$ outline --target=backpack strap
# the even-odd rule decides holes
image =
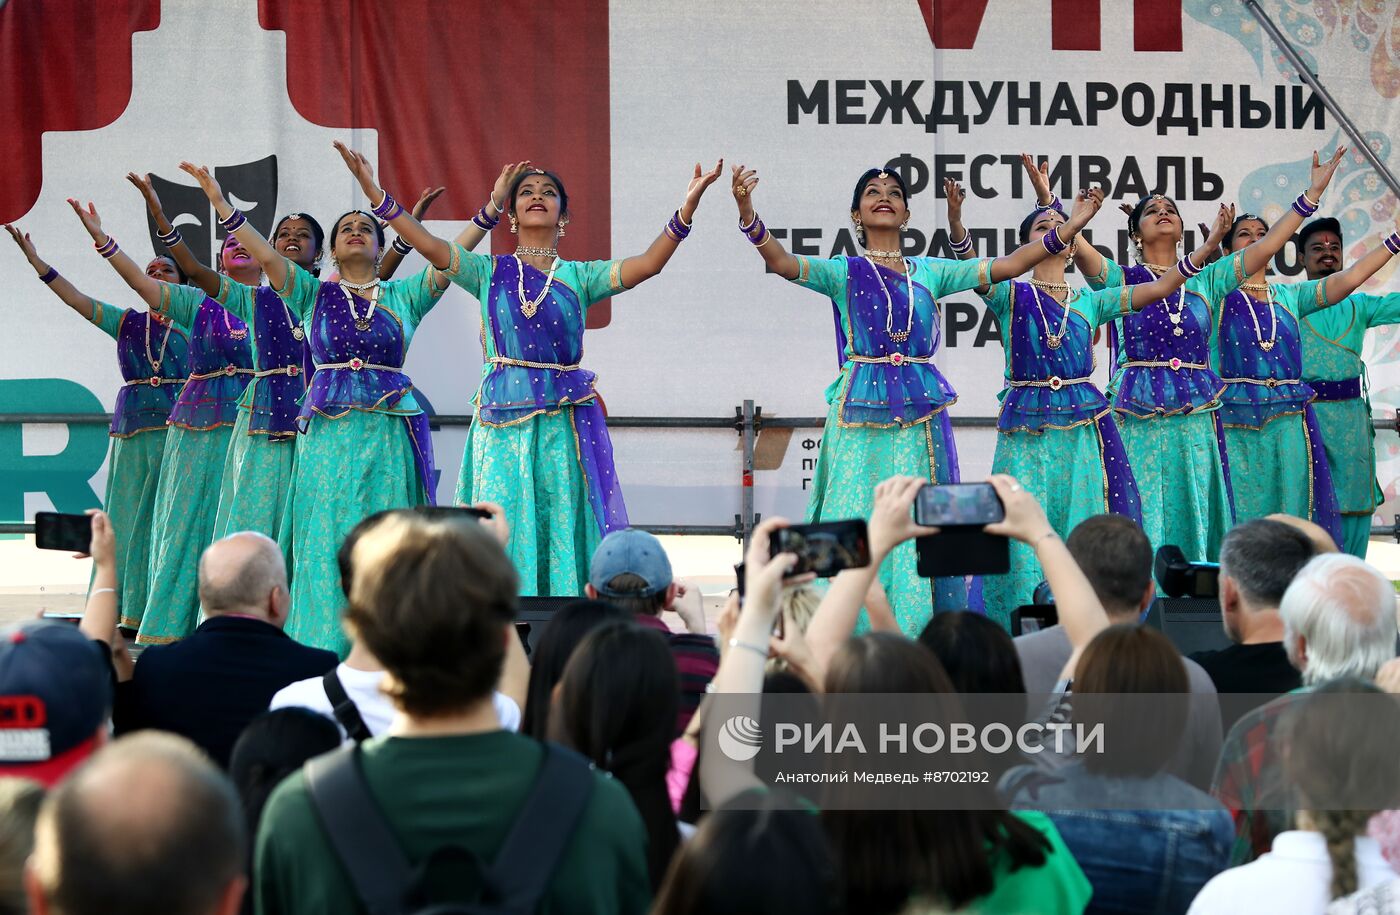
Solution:
[[[590,799],[594,788],[593,765],[580,754],[551,743],[543,743],[544,758],[533,788],[518,814],[490,869],[491,882],[497,892],[502,910],[517,913],[533,913],[537,908]]]
[[[323,688],[331,704],[334,717],[356,744],[362,743],[372,736],[357,707],[350,698],[339,677],[336,668],[332,668],[322,679]]]
[[[401,910],[403,895],[412,878],[412,868],[366,784],[359,763],[359,746],[355,745],[313,759],[306,763],[304,769],[310,796],[328,839],[344,867],[357,894],[370,915],[396,915]]]

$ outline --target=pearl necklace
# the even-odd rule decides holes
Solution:
[[[1171,299],[1162,299],[1161,302],[1170,322],[1173,326],[1173,335],[1182,336],[1186,333],[1181,325],[1185,308],[1184,299],[1185,286],[1177,288],[1176,295],[1176,311],[1171,310]],[[1167,266],[1152,264],[1142,264],[1159,277],[1174,268]]]
[[[1062,303],[1063,311],[1057,334],[1050,331],[1050,323],[1043,306],[1042,298],[1046,294],[1040,290],[1042,285],[1049,285],[1064,289],[1068,292],[1068,284],[1042,284],[1033,280],[1031,284],[1035,301],[1044,325],[1046,342],[1050,349],[1058,349],[1062,344],[1063,339],[1067,332],[1068,316],[1070,311],[1068,303],[1069,299]]]
[[[378,278],[367,283],[361,284],[355,284],[341,280],[338,284],[346,300],[352,320],[356,329],[363,332],[369,330],[372,317],[377,307],[381,291]],[[357,314],[353,296],[350,291],[361,292],[366,289],[372,289],[369,298],[370,306],[363,316]]]
[[[1253,323],[1256,340],[1261,349],[1265,352],[1270,352],[1277,343],[1278,323],[1277,314],[1274,303],[1275,301],[1271,286],[1266,282],[1263,286],[1271,320],[1271,331],[1269,339],[1264,339],[1258,316],[1253,304],[1255,299],[1246,292],[1243,297],[1248,308]],[[1257,290],[1260,284],[1242,284],[1240,288]]]
[[[864,257],[871,265],[886,299],[887,306],[886,332],[892,341],[899,343],[906,342],[912,331],[914,307],[912,287],[912,271],[908,263],[904,262],[907,287],[908,305],[906,327],[904,331],[900,332],[893,331],[893,315],[894,307],[891,293],[877,266],[872,259],[873,251]]]
[[[159,322],[158,318],[152,313],[148,311],[145,329],[145,353],[154,372],[158,374],[165,357],[172,328],[172,324],[163,322],[165,327],[165,333],[161,343],[159,359],[153,355],[151,348],[151,333],[150,326],[153,321]]]
[[[527,298],[523,280],[524,274],[523,270],[524,264],[520,259],[519,252],[524,249],[528,255],[532,251],[538,251],[544,249],[526,249],[518,248],[516,254],[512,255],[517,262],[517,294],[521,312],[524,317],[531,318],[536,314],[539,306],[548,296],[559,260],[556,255],[552,262],[544,286],[538,295],[533,298]]]

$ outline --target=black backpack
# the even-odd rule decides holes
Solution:
[[[333,668],[322,677],[323,688],[332,706],[333,716],[347,732],[347,736],[357,744],[362,743],[372,736],[357,707],[348,694],[338,676],[337,669]]]
[[[494,861],[485,867],[472,852],[453,846],[438,849],[416,869],[409,863],[366,784],[360,768],[358,744],[311,760],[305,768],[310,796],[333,847],[347,871],[363,906],[372,915],[528,915],[536,910],[595,786],[591,764],[579,754],[547,742],[538,776]],[[423,888],[430,864],[444,857],[455,857],[481,875],[482,894],[470,903],[429,903]]]

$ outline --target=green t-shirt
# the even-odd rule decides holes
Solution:
[[[511,732],[496,731],[465,736],[374,739],[363,744],[362,769],[368,786],[411,863],[417,865],[439,847],[457,844],[490,865],[532,788],[544,755],[540,743]],[[646,913],[651,897],[645,854],[646,832],[626,789],[606,775],[598,774],[591,798],[575,829],[539,907],[538,913]],[[329,843],[307,789],[304,774],[298,773],[281,782],[266,805],[257,836],[253,889],[256,911],[262,915],[343,915],[365,912],[336,853]],[[437,891],[467,893],[460,867],[448,867],[428,880]]]

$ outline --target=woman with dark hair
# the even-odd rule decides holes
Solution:
[[[1046,811],[1094,889],[1088,913],[1182,913],[1206,881],[1228,866],[1234,831],[1230,813],[1213,797],[1164,771],[1187,729],[1189,683],[1180,655],[1168,639],[1151,627],[1117,624],[1101,631],[1084,650],[1075,672],[1073,718],[1087,729],[1102,725],[1110,752],[1086,754],[1051,772],[1030,765],[1008,772],[1001,784],[1013,806]]]
[[[844,911],[836,863],[822,829],[821,818],[792,796],[763,792],[739,797],[709,814],[691,839],[677,852],[653,903],[652,915],[774,915],[788,912],[809,915],[837,915]]]
[[[531,656],[527,699],[520,731],[539,740],[549,739],[551,733],[549,725],[554,689],[562,676],[566,665],[576,649],[589,633],[607,623],[628,620],[628,615],[609,602],[581,599],[567,603],[556,611],[540,635]]]
[[[973,903],[979,911],[1000,912],[1079,913],[1089,898],[1089,886],[1049,818],[1034,812],[1008,813],[990,784],[959,785],[960,795],[973,810],[824,810],[822,816],[843,871],[848,911],[874,914],[902,912],[912,900],[956,910]],[[891,633],[873,633],[848,641],[833,659],[826,678],[827,693],[881,694],[953,694],[953,684],[931,653],[916,643]]]
[[[254,373],[248,327],[195,287],[165,281],[149,275],[121,251],[115,239],[104,233],[99,215],[91,202],[86,210],[72,198],[69,203],[93,239],[95,247],[124,281],[144,299],[150,311],[190,329],[189,375],[170,414],[160,476],[150,522],[150,569],[146,607],[139,617],[138,644],[172,643],[192,632],[199,622],[198,563],[203,550],[212,542],[226,458],[240,399]],[[236,237],[225,238],[219,256],[219,270],[241,284],[256,285],[262,269]]]
[[[1314,211],[1345,151],[1341,147],[1325,165],[1315,158],[1309,185],[1258,246],[1218,260],[1190,279],[1176,294],[1116,320],[1110,333],[1110,352],[1115,364],[1113,402],[1125,447],[1141,496],[1143,527],[1154,547],[1176,545],[1191,559],[1213,560],[1234,517],[1222,420],[1218,413],[1224,384],[1210,362],[1212,330],[1218,318],[1217,304],[1281,250],[1306,215]],[[1075,263],[1093,289],[1150,283],[1173,268],[1183,235],[1183,224],[1175,201],[1156,193],[1139,201],[1128,215],[1128,231],[1140,263],[1126,268],[1103,256],[1089,243],[1077,245]],[[1050,202],[1048,166],[1042,165],[1033,177],[1040,204]]]
[[[970,612],[952,612],[934,615],[917,640],[932,652],[949,677],[955,690],[962,694],[1024,694],[1026,689],[1016,649],[1007,631],[983,615]]]
[[[964,262],[902,255],[902,232],[909,220],[908,190],[902,177],[888,169],[869,168],[856,181],[849,212],[865,255],[816,260],[788,253],[766,228],[754,209],[753,192],[759,179],[754,171],[738,166],[733,169],[732,190],[739,209],[740,229],[773,273],[830,298],[835,316],[840,374],[826,392],[829,409],[808,507],[809,522],[868,516],[875,484],[899,473],[919,476],[938,484],[959,481],[957,454],[947,410],[956,400],[956,392],[932,362],[941,338],[938,298],[1021,275],[1052,254],[1058,254],[1097,211],[1103,196],[1098,190],[1081,193],[1067,224],[1003,257]],[[963,578],[939,579],[933,584],[917,575],[913,544],[900,547],[881,570],[881,579],[904,633],[916,636],[934,610],[968,606]]]
[[[1197,250],[1151,282],[1096,291],[1070,288],[1064,276],[1078,245],[1072,241],[1064,256],[1048,258],[1036,264],[1028,282],[1010,280],[976,290],[1003,327],[1005,379],[992,472],[1013,475],[1038,495],[1053,528],[1066,534],[1081,521],[1098,514],[1113,513],[1143,522],[1138,488],[1109,403],[1090,377],[1095,367],[1094,341],[1098,327],[1133,313],[1173,293],[1199,271],[1226,232],[1232,212],[1222,204],[1212,233]],[[1009,573],[982,579],[987,614],[1009,629],[1011,610],[1030,601],[1042,575],[1029,546],[1011,544]],[[1067,221],[1059,199],[1053,199],[1032,209],[1019,226],[1019,242],[1036,241]],[[947,190],[950,239],[959,237],[964,259],[976,257],[961,219],[962,188],[949,179]],[[1023,165],[1034,183],[1040,175],[1030,156],[1023,154]]]
[[[1267,281],[1267,262],[1222,301],[1212,339],[1212,356],[1224,383],[1220,412],[1229,459],[1237,466],[1249,470],[1231,478],[1237,522],[1279,513],[1305,518],[1323,527],[1338,545],[1344,542],[1339,508],[1318,419],[1312,403],[1316,392],[1302,380],[1303,356],[1300,319],[1341,302],[1400,251],[1400,233],[1393,232],[1379,245],[1342,271],[1315,280],[1277,285]],[[1226,251],[1247,251],[1268,236],[1269,226],[1259,215],[1244,214],[1235,220],[1225,241]]]
[[[300,770],[308,760],[337,749],[342,743],[341,731],[333,720],[306,708],[289,707],[266,712],[253,719],[242,732],[234,745],[229,762],[229,775],[241,799],[247,825],[249,873],[253,856],[253,847],[263,810],[272,791],[288,776]],[[243,912],[253,912],[253,893],[244,896]]]
[[[362,154],[337,145],[377,213],[430,262],[481,302],[483,368],[456,496],[461,504],[489,501],[503,505],[514,535],[507,550],[521,577],[521,595],[579,594],[587,582],[590,558],[605,534],[629,526],[605,419],[594,385],[597,376],[581,367],[585,312],[591,305],[658,275],[687,235],[702,194],[719,176],[720,166],[705,174],[697,163],[682,204],[644,253],[623,259],[572,262],[558,257],[558,246],[571,216],[562,179],[550,172],[533,168],[515,179],[502,203],[493,195],[472,220],[487,232],[505,215],[519,241],[512,255],[484,256],[431,234],[377,185],[371,166]]]
[[[163,244],[198,288],[250,328],[254,373],[240,398],[225,462],[212,540],[247,529],[278,538],[293,464],[298,404],[305,391],[306,350],[304,332],[269,285],[251,286],[205,267],[195,257],[166,216],[150,178],[132,172],[126,178],[141,192]],[[308,214],[293,213],[283,217],[274,228],[271,241],[278,253],[312,272],[318,272],[324,244],[324,229]],[[193,296],[170,296],[166,313],[183,323],[199,305]]]
[[[1367,823],[1375,813],[1400,806],[1400,773],[1395,764],[1400,755],[1400,703],[1370,682],[1346,676],[1321,685],[1298,698],[1282,723],[1283,771],[1297,804],[1293,829],[1276,835],[1270,851],[1252,862],[1221,873],[1205,885],[1190,907],[1190,915],[1232,915],[1244,911],[1285,911],[1299,913],[1394,911],[1339,904],[1335,910],[1328,904],[1361,890],[1372,889],[1397,879],[1376,840],[1367,836]]]
[[[139,628],[146,606],[150,579],[151,524],[167,437],[167,422],[186,378],[190,345],[187,327],[178,326],[153,311],[120,308],[87,296],[39,257],[29,235],[11,224],[4,227],[40,278],[69,308],[116,340],[117,357],[123,383],[118,392],[109,433],[112,440],[103,506],[116,530],[123,532],[115,544],[120,626]],[[157,256],[146,265],[145,274],[169,283],[184,283],[186,278],[172,258]]]
[[[648,868],[653,890],[659,887],[679,842],[679,833],[665,778],[670,764],[670,748],[679,701],[679,683],[675,662],[668,643],[661,635],[627,620],[604,623],[587,635],[569,660],[558,685],[557,705],[551,720],[552,736],[590,759],[599,768],[610,773],[626,787],[646,827]]]
[[[349,644],[340,626],[341,591],[335,553],[339,542],[360,519],[381,510],[433,503],[435,474],[428,420],[413,393],[413,384],[402,368],[415,330],[446,289],[446,278],[430,267],[407,279],[380,282],[377,271],[384,244],[384,230],[371,214],[353,209],[336,220],[330,232],[330,254],[339,274],[336,282],[320,281],[310,271],[279,253],[229,204],[209,169],[185,162],[180,167],[195,178],[213,204],[226,231],[264,266],[269,284],[286,304],[286,314],[307,340],[314,372],[296,418],[301,433],[290,483],[291,498],[281,537],[293,546],[292,601],[297,610],[288,621],[287,633],[299,642],[345,653]]]

